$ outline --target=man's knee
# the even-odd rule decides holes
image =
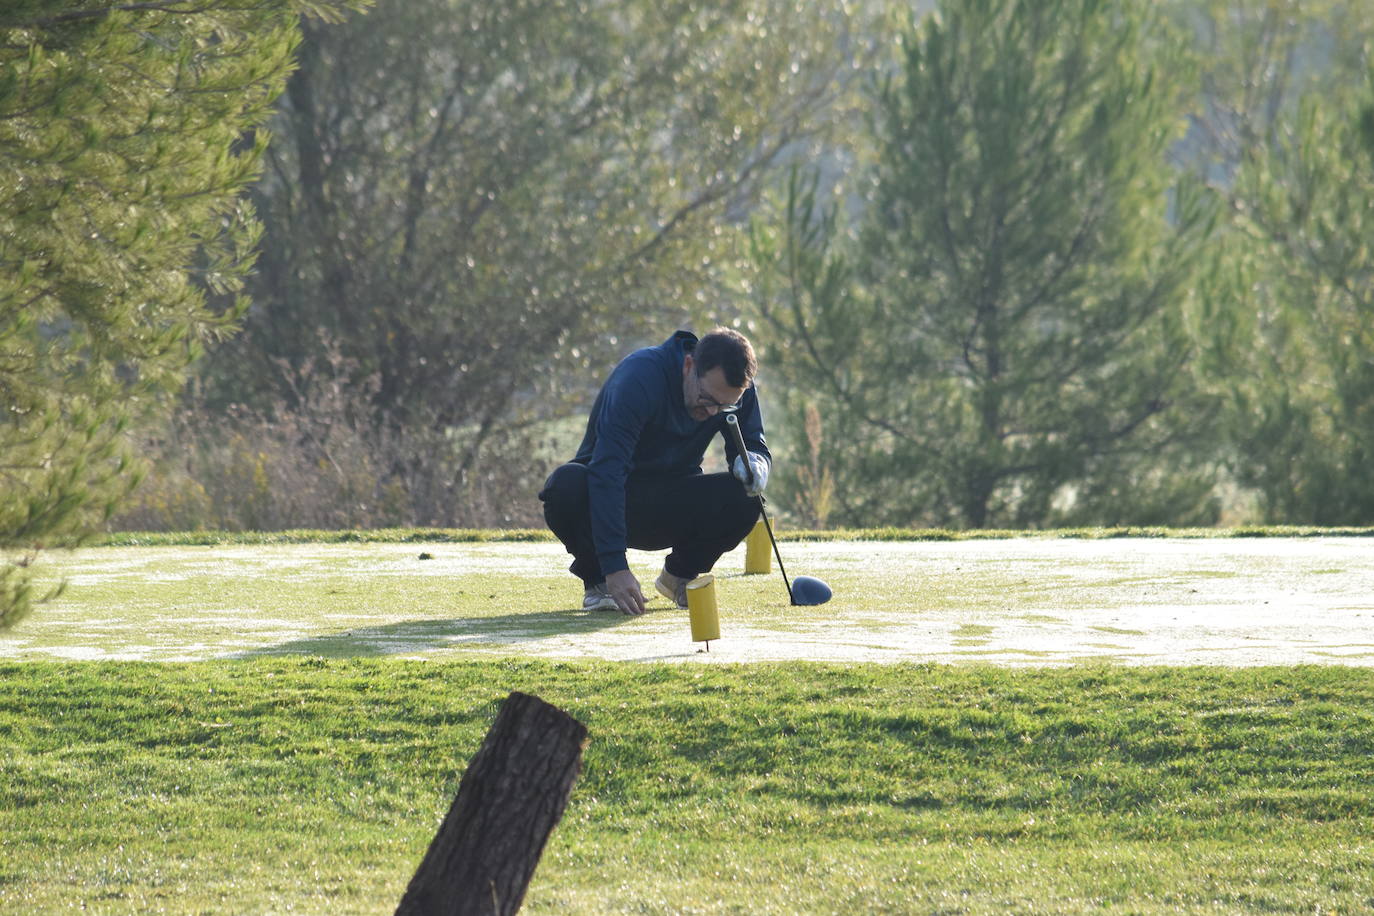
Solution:
[[[565,516],[571,513],[584,512],[588,502],[587,466],[574,463],[568,463],[556,468],[548,478],[538,495],[540,500],[544,502],[545,516]]]
[[[718,516],[732,536],[736,534],[741,539],[747,535],[759,518],[760,506],[757,498],[748,496],[739,482],[730,475],[722,475],[725,479],[719,482],[720,501],[718,505]]]
[[[760,517],[761,508],[757,498],[753,497],[747,497],[742,501],[736,504],[736,511],[737,529],[740,533],[740,538],[743,539],[753,528]]]

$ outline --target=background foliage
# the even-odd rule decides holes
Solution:
[[[840,476],[835,491],[841,522],[1021,527],[1083,520],[1195,521],[1207,518],[1206,488],[1196,486],[1188,457],[1210,408],[1191,393],[1183,316],[1195,252],[1208,228],[1208,206],[1195,189],[1172,183],[1166,153],[1183,126],[1178,114],[1183,61],[1160,52],[1144,60],[1151,23],[1132,5],[1069,0],[1034,4],[967,2],[913,26],[901,48],[898,72],[874,80],[868,92],[876,161],[856,178],[865,195],[857,218],[816,200],[814,183],[793,180],[779,217],[762,216],[754,248],[762,270],[756,298],[786,399],[817,402]]]
[[[1374,325],[1374,264],[1367,246],[1374,214],[1374,77],[1369,50],[1374,14],[1366,4],[1290,3],[1258,4],[1214,3],[1205,33],[1212,51],[1205,76],[1211,103],[1198,120],[1197,161],[1231,214],[1229,232],[1208,252],[1214,266],[1207,292],[1208,309],[1194,336],[1214,357],[1206,371],[1229,405],[1224,442],[1235,480],[1255,494],[1255,516],[1265,520],[1327,524],[1374,517],[1374,489],[1363,469],[1374,455],[1374,376],[1371,372],[1371,329]]]
[[[339,27],[307,27],[300,61],[275,119],[267,172],[252,193],[266,230],[243,335],[208,359],[201,372],[209,414],[239,403],[256,419],[231,435],[279,443],[259,448],[282,479],[333,478],[337,524],[527,524],[539,521],[533,493],[566,443],[549,444],[548,423],[578,414],[588,386],[632,345],[665,339],[673,328],[725,307],[723,278],[733,257],[729,213],[747,206],[784,152],[806,142],[843,82],[852,49],[844,9],[793,0],[588,3],[536,0],[497,4],[472,0],[394,0]],[[332,444],[309,432],[323,406],[353,435]],[[215,510],[210,525],[242,522]],[[283,446],[300,454],[295,470]]]

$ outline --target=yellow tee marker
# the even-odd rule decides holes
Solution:
[[[706,651],[709,651],[709,641],[720,638],[717,601],[713,574],[705,574],[694,579],[686,585],[686,590],[692,641],[706,641]]]

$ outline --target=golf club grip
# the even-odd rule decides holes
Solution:
[[[733,413],[726,415],[726,424],[731,430],[738,453],[742,460],[748,479],[745,484],[752,486],[754,482],[754,473],[752,467],[739,425],[737,416]]]

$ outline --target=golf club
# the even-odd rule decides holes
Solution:
[[[766,510],[766,501],[760,493],[757,497],[761,515],[788,592],[791,605],[796,606],[820,605],[829,600],[832,595],[831,589],[822,580],[808,576],[798,576],[795,581],[789,581]],[[739,455],[743,458],[743,464],[748,478],[747,485],[753,485],[753,471],[738,423],[738,417],[733,413],[727,413],[726,422],[732,436]]]

